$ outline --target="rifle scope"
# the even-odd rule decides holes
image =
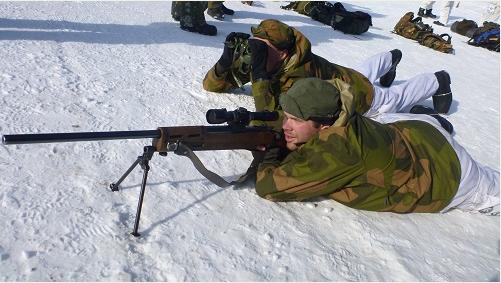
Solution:
[[[228,111],[224,108],[220,109],[211,109],[207,111],[206,116],[207,122],[210,124],[218,124],[227,123],[230,125],[237,125],[244,126],[248,125],[250,121],[254,120],[265,121],[274,121],[278,119],[278,112],[271,112],[267,111],[259,112],[251,112],[241,107],[233,111]]]

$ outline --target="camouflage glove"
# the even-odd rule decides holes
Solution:
[[[224,45],[224,48],[223,53],[217,63],[218,63],[221,70],[228,70],[231,66],[233,62],[233,58],[235,49],[235,43],[236,39],[240,38],[241,39],[247,39],[251,36],[249,34],[238,32],[231,32],[226,38]]]
[[[249,46],[251,53],[251,66],[252,68],[251,73],[253,81],[264,80],[269,80],[269,75],[266,70],[268,48],[265,42],[255,39],[249,39]]]

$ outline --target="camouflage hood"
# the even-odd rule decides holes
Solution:
[[[296,29],[285,24],[285,23],[272,19],[262,21],[257,27],[252,27],[251,30],[253,36],[268,40],[277,48],[283,50],[289,50],[291,55],[284,61],[285,70],[283,71],[291,70],[303,64],[311,59],[311,43],[303,34]]]
[[[251,27],[252,36],[268,40],[271,43],[277,48],[281,50],[288,50],[292,48],[294,44],[295,40],[292,28],[285,24],[277,20],[271,19],[263,20],[257,27]]]
[[[294,36],[295,40],[295,44],[292,52],[290,57],[285,60],[283,65],[284,67],[284,71],[292,70],[304,64],[312,59],[311,44],[309,40],[300,32],[294,28],[290,27],[293,31]]]

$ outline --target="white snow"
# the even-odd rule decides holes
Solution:
[[[251,186],[236,190],[219,188],[202,177],[187,158],[171,154],[166,157],[153,156],[147,185],[138,238],[131,236],[142,175],[139,167],[124,181],[122,191],[112,193],[107,186],[118,179],[151,141],[147,139],[112,141],[29,145],[1,145],[0,150],[0,281],[499,281],[500,247],[500,218],[455,211],[445,214],[400,214],[357,211],[328,199],[302,203],[273,203],[259,198]],[[405,54],[398,68],[396,84],[419,73],[445,69],[451,73],[454,102],[448,119],[455,125],[455,137],[479,162],[499,170],[500,121],[500,54],[466,45],[467,37],[451,33],[456,55],[443,54],[391,33],[398,19],[407,11],[417,12],[419,2],[385,2],[365,1],[344,3],[349,10],[362,10],[371,14],[374,26],[365,34],[355,37],[341,33],[297,13],[280,9],[284,2],[257,2],[251,7],[238,2],[225,2],[237,12],[222,22],[206,17],[208,22],[217,26],[219,35],[212,37],[182,31],[170,15],[171,2],[80,2],[0,2],[0,60],[1,134],[90,131],[151,130],[161,126],[206,125],[205,112],[210,108],[254,108],[249,85],[244,91],[220,94],[203,91],[201,84],[204,76],[220,56],[225,36],[232,31],[248,32],[263,19],[276,18],[298,28],[311,40],[313,52],[341,65],[352,66],[376,53],[398,48]],[[198,152],[207,167],[232,180],[245,171],[252,158],[248,151]],[[452,10],[450,22],[467,18],[479,22],[486,2],[461,1],[460,6]],[[450,28],[434,26],[436,33],[450,32]]]

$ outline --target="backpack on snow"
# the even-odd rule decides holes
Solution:
[[[372,24],[372,20],[371,16],[367,13],[360,11],[355,11],[353,12],[347,11],[341,3],[338,2],[333,5],[333,14],[334,16],[331,21],[331,25],[335,30],[339,30],[344,33],[351,34],[361,34],[367,31]],[[312,10],[312,14],[313,12],[316,10]]]
[[[455,51],[454,50],[451,43],[451,36],[445,33],[440,35],[434,34],[435,33],[430,33],[425,35],[422,39],[418,40],[420,44],[431,48],[438,51],[445,53],[452,53]],[[447,39],[443,38],[447,36]]]
[[[314,20],[321,22],[332,27],[333,29],[341,31],[348,34],[361,34],[367,31],[372,24],[372,17],[367,13],[359,11],[351,12],[346,10],[342,4],[338,2],[334,4],[324,1],[296,1],[280,8],[297,11],[296,12],[309,16]]]
[[[484,26],[478,29],[470,39],[468,42],[469,45],[477,46],[481,47],[486,48],[493,51],[499,52],[500,48],[500,29],[499,25],[490,25],[489,22],[486,26],[486,22],[484,22]]]
[[[454,51],[451,42],[451,36],[447,34],[443,34],[439,35],[433,33],[433,29],[430,25],[423,23],[421,17],[414,18],[414,12],[407,12],[397,23],[394,28],[393,32],[404,37],[418,41],[422,45],[444,53],[453,53]],[[447,36],[447,39],[443,38]]]
[[[472,37],[475,31],[477,30],[478,26],[476,22],[472,20],[463,19],[462,21],[458,21],[454,22],[451,26],[451,31],[459,34],[465,36]]]
[[[397,23],[394,28],[393,32],[404,37],[418,41],[420,41],[425,35],[433,33],[433,28],[429,25],[423,23],[421,17],[414,18],[414,12],[407,12]]]

